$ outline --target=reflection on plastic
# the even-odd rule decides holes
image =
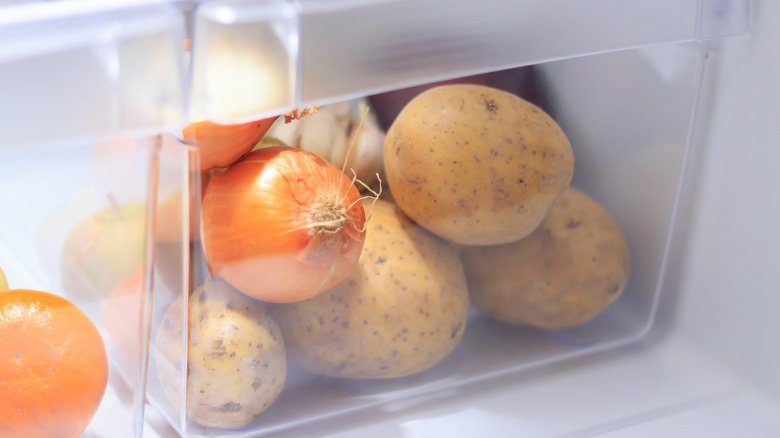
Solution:
[[[581,340],[575,339],[570,337],[570,333],[565,330],[557,329],[547,329],[546,332],[555,339],[565,345],[573,347],[585,347],[596,344],[596,340],[592,339],[585,340]]]

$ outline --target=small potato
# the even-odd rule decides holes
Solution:
[[[206,427],[239,428],[249,424],[276,400],[283,388],[286,376],[286,361],[285,348],[278,326],[268,313],[264,303],[245,296],[223,281],[210,281],[191,294],[189,305],[189,351],[187,389],[187,415],[193,421]],[[156,363],[161,385],[167,397],[174,406],[179,406],[181,398],[183,343],[186,339],[182,324],[183,300],[179,297],[167,310],[156,337]]]
[[[469,285],[472,303],[486,315],[507,322],[547,328],[563,328],[583,323],[592,319],[618,298],[629,280],[630,257],[627,243],[619,226],[606,210],[584,193],[574,188],[568,188],[555,200],[538,229],[522,240],[514,243],[489,247],[463,247],[460,252]]]
[[[350,277],[335,287],[312,299],[290,304],[281,304],[273,307],[273,313],[282,330],[291,363],[321,375],[351,378],[386,378],[404,376],[420,372],[435,365],[452,351],[464,332],[468,307],[468,294],[461,264],[452,247],[412,222],[393,204],[379,199],[371,211],[370,202],[365,204],[367,212],[371,212],[367,226],[366,239],[358,266]]]
[[[412,219],[435,234],[456,243],[466,245],[495,245],[516,241],[529,234],[537,227],[553,200],[572,181],[574,158],[568,139],[554,120],[538,107],[512,94],[485,86],[460,84],[436,87],[419,94],[406,105],[387,132],[383,154],[388,185],[399,207]]]

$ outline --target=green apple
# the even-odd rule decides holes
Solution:
[[[110,208],[92,214],[78,222],[70,231],[64,241],[60,261],[60,273],[63,289],[67,297],[77,300],[99,300],[105,297],[134,272],[142,268],[144,253],[146,202],[137,202],[124,205],[113,204]]]

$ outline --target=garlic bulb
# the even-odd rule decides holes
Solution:
[[[382,171],[383,165],[383,147],[385,138],[385,134],[373,120],[364,120],[362,124],[359,121],[353,124],[350,134],[348,144],[353,145],[351,152],[346,157],[346,164],[345,169],[349,175],[349,170],[353,169],[358,179],[371,186],[376,180],[376,175]]]
[[[316,113],[286,123],[284,116],[278,118],[270,128],[264,139],[265,146],[284,144],[314,153],[342,169],[351,177],[353,169],[358,179],[371,186],[376,186],[376,175],[382,171],[382,152],[385,135],[370,112],[364,100],[350,102],[345,101],[319,107]]]
[[[347,134],[346,129],[339,120],[336,112],[329,110],[328,106],[316,113],[298,121],[298,127],[297,136],[292,146],[311,152],[337,165],[342,161],[347,142]]]

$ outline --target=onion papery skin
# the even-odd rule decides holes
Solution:
[[[189,143],[196,145],[199,149],[201,172],[216,168],[223,168],[232,164],[251,151],[267,132],[277,117],[272,117],[241,124],[219,124],[205,120],[191,123],[182,130],[182,138]]]

